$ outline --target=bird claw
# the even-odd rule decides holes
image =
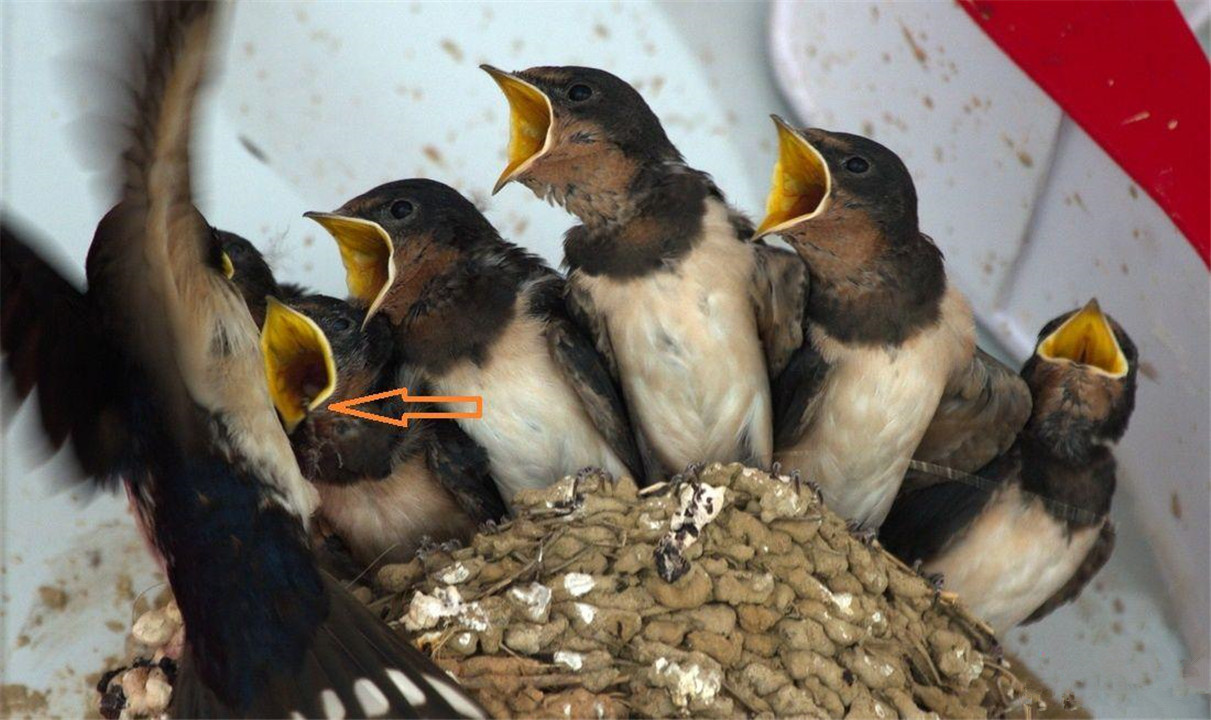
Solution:
[[[812,494],[817,503],[823,503],[823,494],[819,485],[811,479],[804,479],[799,469],[793,469],[790,474],[790,478],[795,487],[796,494],[802,494],[802,489],[805,485]]]
[[[917,558],[911,565],[911,570],[919,575],[930,584],[935,592],[941,592],[944,585],[945,578],[943,574],[939,572],[929,573],[923,571],[923,559]]]
[[[698,462],[691,462],[680,472],[675,474],[669,478],[668,482],[670,486],[676,486],[688,481],[692,482],[698,480],[704,465]]]
[[[853,537],[864,545],[868,547],[872,546],[877,538],[877,530],[865,528],[859,523],[853,520],[847,520],[846,525],[847,529]]]
[[[415,553],[415,557],[422,559],[439,550],[439,546],[432,536],[425,534],[419,539]]]
[[[770,473],[772,476],[779,477],[782,475],[782,464],[778,461],[774,461],[770,467]]]
[[[587,466],[580,469],[572,478],[573,480],[569,495],[566,499],[553,503],[553,507],[560,510],[573,511],[577,509],[583,504],[584,496],[580,493],[579,488],[581,483],[596,474],[601,473],[612,480],[612,476],[603,469],[591,466]]]

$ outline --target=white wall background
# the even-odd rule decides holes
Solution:
[[[335,294],[344,288],[339,259],[327,235],[300,214],[330,208],[382,181],[421,174],[446,181],[476,199],[504,234],[556,261],[568,217],[515,186],[487,196],[505,158],[506,110],[502,96],[476,65],[590,64],[608,68],[639,86],[691,163],[712,173],[738,206],[758,214],[775,151],[768,112],[790,113],[776,82],[781,81],[803,121],[871,134],[900,152],[918,177],[925,228],[944,247],[955,279],[970,294],[996,337],[1020,358],[1041,321],[1094,295],[1131,330],[1153,372],[1142,384],[1137,414],[1121,455],[1127,478],[1116,502],[1121,547],[1091,592],[1044,623],[1008,637],[1009,646],[1061,691],[1072,688],[1098,716],[1207,716],[1206,698],[1188,695],[1180,678],[1185,651],[1174,628],[1178,618],[1194,629],[1206,613],[1208,274],[1164,217],[1106,158],[948,4],[879,5],[878,17],[869,4],[777,4],[767,53],[770,8],[758,3],[372,4],[247,3],[237,6],[223,75],[207,104],[201,187],[202,208],[214,224],[244,234],[269,253],[280,276]],[[5,429],[3,452],[3,680],[49,691],[53,713],[75,717],[93,697],[82,679],[120,651],[131,603],[123,575],[136,593],[156,581],[119,499],[101,498],[91,503],[49,487],[71,471],[62,457],[40,465],[45,454],[28,406]],[[103,206],[70,146],[71,124],[96,105],[98,94],[64,78],[77,72],[81,5],[8,3],[0,7],[1,207],[44,232],[78,269]],[[67,588],[68,602],[60,611],[46,608],[37,589],[42,585]],[[904,33],[912,32],[931,60],[920,64]]]

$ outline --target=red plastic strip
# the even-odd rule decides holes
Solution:
[[[957,0],[988,36],[1050,95],[1170,216],[1205,263],[1211,266],[1211,66],[1176,5],[1171,0],[1119,1],[1061,0],[1049,2],[1014,0]]]

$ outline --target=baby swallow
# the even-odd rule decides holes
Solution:
[[[781,234],[805,260],[812,280],[805,309],[805,341],[774,385],[777,460],[817,483],[832,509],[863,528],[876,529],[887,514],[912,457],[962,470],[975,470],[1007,448],[1029,416],[1030,394],[1021,379],[975,345],[974,322],[969,304],[960,291],[947,282],[941,251],[918,229],[917,198],[909,172],[895,153],[868,138],[814,129],[797,131],[775,116],[780,145],[765,216],[756,234]]]
[[[675,472],[692,462],[733,461],[768,467],[773,451],[769,378],[781,369],[802,340],[801,316],[806,290],[806,270],[794,254],[749,241],[753,229],[747,219],[731,209],[709,176],[687,166],[645,101],[630,85],[605,71],[578,67],[539,67],[511,74],[485,65],[510,103],[511,129],[507,165],[495,188],[514,180],[562,206],[582,222],[565,236],[569,312],[591,333],[623,390],[650,470],[659,475]]]
[[[431,390],[443,396],[482,396],[483,418],[458,420],[462,428],[487,454],[492,473],[506,502],[522,487],[544,487],[589,465],[642,479],[638,455],[622,401],[591,341],[569,320],[563,305],[565,281],[538,258],[503,240],[486,218],[458,192],[438,182],[416,179],[388,183],[352,200],[334,213],[307,213],[335,237],[345,263],[350,294],[368,307],[367,323],[381,316],[390,321],[400,362],[420,370]]]
[[[327,404],[393,389],[398,381],[414,395],[425,394],[416,372],[392,364],[393,348],[391,328],[383,315],[373,317],[362,327],[363,312],[343,300],[313,294],[283,304],[271,299],[261,339],[271,396],[287,429],[302,473],[319,491],[321,517],[348,546],[363,569],[376,561],[400,562],[409,560],[424,537],[440,542],[451,539],[468,540],[481,522],[501,519],[506,509],[490,476],[486,456],[454,423],[420,420],[402,428],[328,411]],[[378,414],[399,416],[403,410],[385,405]]]
[[[24,392],[38,388],[43,430],[57,444],[70,437],[86,471],[105,481],[125,480],[141,525],[161,559],[185,625],[185,640],[169,710],[174,717],[305,717],[482,715],[482,711],[432,663],[317,567],[306,532],[316,493],[301,475],[269,397],[256,328],[238,290],[227,276],[220,239],[195,208],[191,191],[190,141],[195,100],[206,73],[219,5],[204,3],[153,3],[133,6],[143,25],[129,37],[146,38],[150,46],[129,54],[142,60],[131,114],[122,125],[133,130],[124,159],[120,202],[100,222],[88,255],[86,293],[67,280],[21,239],[5,231],[0,256],[0,341],[8,372]]]
[[[221,261],[224,274],[233,281],[243,297],[258,328],[263,326],[266,309],[266,299],[271,297],[281,300],[297,297],[305,292],[299,286],[288,283],[278,283],[270,267],[259,250],[248,240],[232,232],[217,230],[223,254]]]
[[[1116,483],[1114,458],[1108,445],[1122,437],[1134,406],[1138,360],[1136,348],[1124,330],[1092,301],[1085,308],[1065,314],[1044,326],[1034,353],[1021,372],[1035,400],[1031,417],[1012,447],[980,472],[985,482],[948,481],[903,492],[880,531],[880,541],[908,563],[920,563],[922,572],[942,574],[943,584],[1000,633],[1024,621],[1033,622],[1075,598],[1110,557],[1116,536],[1108,515]]]

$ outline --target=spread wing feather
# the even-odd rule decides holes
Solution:
[[[85,475],[103,483],[116,480],[121,448],[125,446],[127,433],[120,404],[127,391],[129,379],[125,357],[99,328],[86,295],[32,248],[30,240],[6,218],[0,221],[0,351],[4,353],[3,364],[19,402],[37,389],[42,429],[55,450],[69,442]]]

